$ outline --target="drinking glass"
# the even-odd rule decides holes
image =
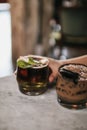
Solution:
[[[59,74],[56,88],[57,94],[57,98],[59,103],[63,106],[67,108],[74,109],[79,109],[86,108],[87,106],[87,66],[86,66],[82,64],[76,64],[72,63],[74,64],[68,64],[64,65],[59,68]]]
[[[19,90],[23,93],[27,95],[31,95],[33,96],[38,95],[44,93],[47,89],[48,80],[49,74],[49,68],[48,66],[49,62],[47,58],[41,56],[33,55],[29,55],[27,56],[23,56],[18,58],[17,61],[17,80],[19,88]]]

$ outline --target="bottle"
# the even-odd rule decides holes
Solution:
[[[63,0],[62,2],[60,14],[60,21],[62,32],[62,40],[64,44],[87,44],[87,0]]]

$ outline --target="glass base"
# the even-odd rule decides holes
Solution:
[[[39,95],[43,93],[47,90],[47,87],[45,87],[47,86],[38,88],[36,87],[32,87],[34,86],[30,87],[26,88],[27,87],[19,86],[19,88],[20,92],[21,92],[26,95],[31,96],[35,96]]]
[[[78,103],[69,103],[65,101],[61,100],[58,96],[57,100],[61,106],[62,106],[69,109],[75,109],[75,110],[87,108],[87,101]]]
[[[30,96],[37,96],[42,94],[47,90],[36,92],[28,92],[30,91],[26,92],[19,90],[24,94]]]

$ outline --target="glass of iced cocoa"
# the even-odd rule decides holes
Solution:
[[[66,64],[61,66],[58,71],[59,71],[59,73],[56,89],[58,102],[63,106],[71,109],[81,109],[87,107],[87,66],[86,66],[82,64],[76,64],[72,63],[70,64]]]

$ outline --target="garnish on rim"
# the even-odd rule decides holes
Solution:
[[[35,67],[41,66],[42,65],[46,63],[46,62],[43,63],[41,58],[41,60],[37,60],[32,57],[20,57],[17,61],[17,66],[21,67],[22,68]]]

